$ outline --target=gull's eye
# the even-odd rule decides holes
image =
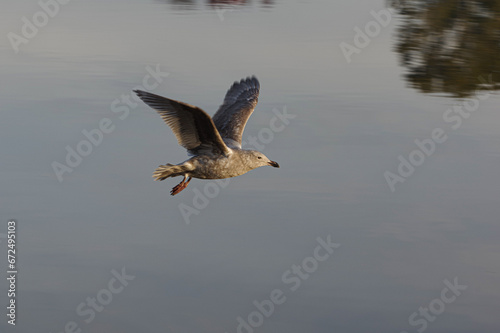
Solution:
[[[262,159],[262,157],[260,156],[258,156],[258,159]]]

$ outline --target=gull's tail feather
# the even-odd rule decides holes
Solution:
[[[156,180],[162,181],[166,179],[166,178],[173,177],[183,174],[187,171],[185,166],[181,165],[165,164],[167,165],[161,165],[154,171],[153,176]]]

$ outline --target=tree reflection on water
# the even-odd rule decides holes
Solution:
[[[419,0],[389,0],[389,5],[394,8],[401,18],[401,23],[397,30],[397,40],[395,50],[399,55],[402,65],[407,68],[406,79],[410,86],[424,93],[438,93],[461,98],[472,95],[477,90],[496,90],[500,88],[500,1],[494,0],[471,1],[455,0],[437,0],[433,1]]]

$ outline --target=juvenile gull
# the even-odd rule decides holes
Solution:
[[[183,180],[171,190],[171,195],[175,195],[185,189],[192,178],[209,179],[220,179],[238,176],[256,168],[269,165],[279,169],[279,163],[270,160],[261,152],[254,150],[245,150],[241,148],[242,135],[247,121],[257,104],[260,86],[259,81],[253,76],[234,83],[228,91],[222,104],[212,118],[200,108],[184,103],[139,90],[133,90],[145,103],[157,111],[165,122],[172,130],[181,146],[187,149],[189,155],[193,157],[179,164],[172,164],[160,165],[153,174],[154,179],[161,181],[169,177],[184,176]]]

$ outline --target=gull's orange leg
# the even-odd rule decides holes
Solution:
[[[186,188],[192,178],[193,177],[190,177],[184,176],[183,180],[170,191],[171,195],[173,196],[179,193]],[[186,181],[187,177],[188,179],[186,183]]]

